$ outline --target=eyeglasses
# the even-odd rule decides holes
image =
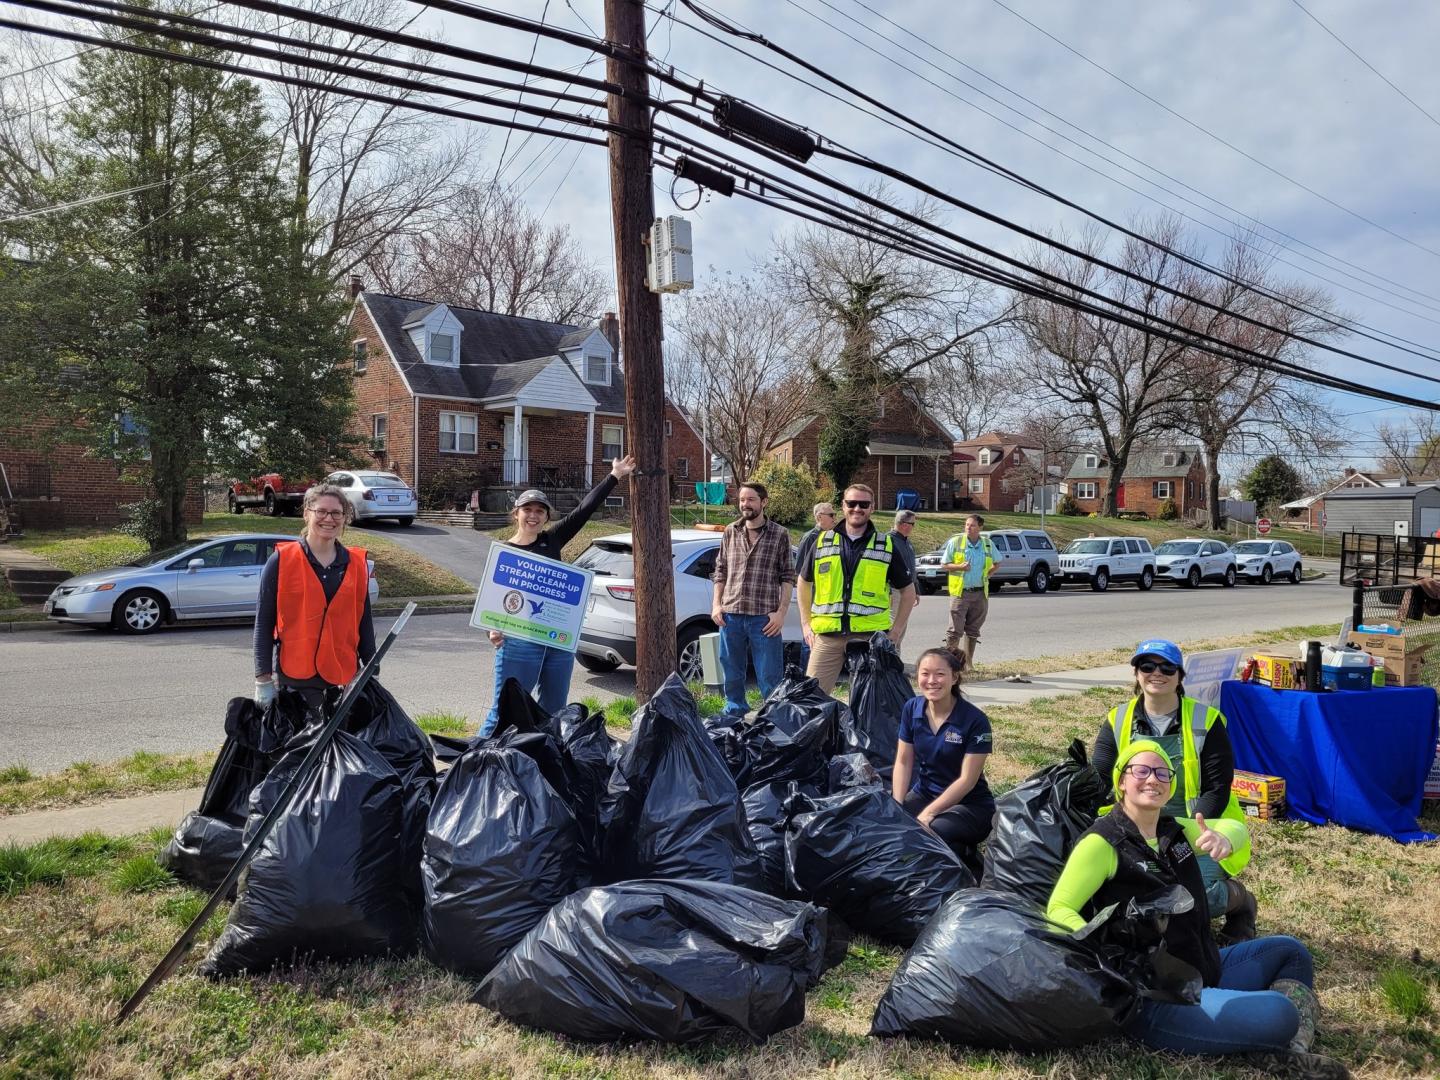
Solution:
[[[310,513],[318,518],[324,518],[343,519],[344,515],[344,510],[322,510],[311,507]]]
[[[1174,770],[1163,766],[1151,766],[1143,763],[1127,765],[1125,770],[1137,779],[1142,781],[1148,779],[1153,775],[1158,780],[1163,783],[1168,783],[1174,776]]]
[[[845,500],[845,506],[849,509],[869,509],[872,504],[870,500]]]
[[[1139,671],[1145,674],[1153,674],[1158,670],[1160,674],[1167,677],[1176,675],[1179,669],[1176,665],[1170,663],[1151,661],[1143,661],[1136,665]]]

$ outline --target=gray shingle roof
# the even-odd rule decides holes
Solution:
[[[1180,446],[1167,448],[1139,450],[1132,451],[1124,473],[1127,478],[1141,479],[1185,477],[1195,462],[1203,460],[1199,446]],[[1085,467],[1085,453],[1078,455],[1066,474],[1066,479],[1083,479],[1108,478],[1110,470],[1102,453],[1096,452],[1097,466],[1093,468]],[[1163,465],[1163,456],[1166,452],[1177,454],[1175,465]]]
[[[458,369],[424,363],[406,330],[439,305],[432,302],[366,291],[362,296],[393,357],[416,394],[481,400],[512,394],[531,378],[570,341],[578,346],[594,329],[446,305],[462,326]],[[625,395],[622,375],[617,363],[613,368],[610,386],[584,384],[602,413],[624,415]],[[509,371],[510,365],[535,364],[527,373]]]
[[[559,341],[556,349],[568,349],[579,348],[597,328],[579,329],[566,334]]]

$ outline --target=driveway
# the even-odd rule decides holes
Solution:
[[[404,528],[393,521],[381,520],[350,526],[351,534],[357,541],[366,533],[375,533],[406,547],[478,588],[480,579],[492,540],[488,534],[471,528],[454,528],[418,522]]]

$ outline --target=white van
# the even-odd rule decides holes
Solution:
[[[1134,581],[1141,591],[1149,590],[1153,586],[1156,573],[1156,558],[1149,541],[1140,537],[1095,537],[1073,541],[1061,554],[1059,560],[1062,583],[1087,582],[1093,591],[1106,591],[1113,581]]]

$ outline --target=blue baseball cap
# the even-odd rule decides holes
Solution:
[[[1147,639],[1138,645],[1132,659],[1132,666],[1137,663],[1145,656],[1152,656],[1172,664],[1179,668],[1183,675],[1184,668],[1182,652],[1178,646],[1171,641],[1163,639]]]

